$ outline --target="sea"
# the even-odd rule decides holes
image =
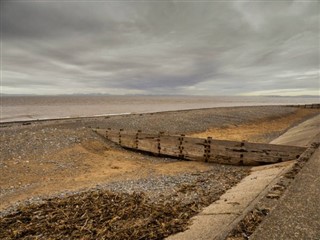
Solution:
[[[273,105],[288,105],[320,103],[319,97],[266,97],[212,96],[96,96],[88,95],[48,96],[7,96],[5,95],[1,97],[0,122],[29,121],[34,120],[55,119],[85,117],[119,115],[127,114],[148,113],[194,109],[221,107]]]

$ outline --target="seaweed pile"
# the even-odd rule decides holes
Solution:
[[[0,219],[0,239],[19,239],[29,237],[40,239],[46,239],[50,238],[59,239],[73,238],[94,239],[157,239],[165,237],[175,232],[182,231],[186,226],[187,220],[196,213],[199,207],[197,204],[190,205],[183,205],[178,202],[166,201],[155,203],[150,202],[146,196],[142,193],[135,193],[131,194],[123,193],[112,193],[107,191],[97,190],[96,191],[86,192],[63,198],[57,198],[49,199],[43,203],[27,205],[18,209],[15,213],[5,216]]]
[[[131,186],[126,191],[119,186],[112,191],[104,188],[72,193],[66,196],[58,196],[44,199],[40,202],[30,202],[26,204],[21,204],[14,210],[0,216],[0,239],[119,239],[162,239],[172,234],[185,230],[188,226],[190,218],[199,212],[204,207],[215,201],[228,189],[236,184],[250,172],[248,168],[227,168],[223,171],[214,170],[189,176],[184,174],[167,179],[176,184],[171,185],[165,181],[166,185],[169,184],[171,191],[164,187],[160,193],[154,188],[161,179],[155,182],[150,179],[146,181],[137,181],[137,189],[146,191],[125,192],[135,188]],[[124,185],[129,184],[124,181]]]
[[[222,188],[218,188],[213,191],[206,191],[207,189],[202,187],[204,182],[204,177],[201,177],[191,184],[182,184],[175,192],[181,197],[175,198],[171,195],[159,197],[156,201],[146,194],[142,192],[138,193],[113,192],[101,189],[78,193],[65,197],[56,197],[43,200],[41,203],[30,203],[25,205],[21,205],[13,212],[7,215],[0,217],[0,239],[28,239],[32,238],[39,239],[72,239],[76,238],[89,239],[161,239],[175,233],[185,230],[188,224],[189,219],[197,213],[203,208],[219,198],[224,191],[239,181],[246,173],[242,172],[234,179],[227,181]],[[210,174],[208,180],[214,176]]]

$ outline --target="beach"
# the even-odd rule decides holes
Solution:
[[[155,238],[167,236],[175,232],[183,230],[188,224],[188,219],[204,207],[218,199],[220,195],[236,184],[249,173],[251,167],[241,166],[231,166],[201,162],[183,161],[176,159],[154,156],[126,150],[96,134],[92,129],[104,129],[111,128],[115,129],[140,130],[144,132],[156,132],[163,131],[169,134],[184,134],[188,136],[199,137],[211,136],[216,139],[232,140],[267,143],[279,136],[288,129],[313,116],[319,114],[319,109],[309,109],[281,106],[252,106],[248,107],[225,107],[150,113],[40,121],[14,122],[2,123],[0,133],[1,150],[0,159],[0,184],[1,188],[0,197],[2,216],[11,213],[20,205],[28,202],[33,210],[38,209],[40,203],[47,203],[45,199],[50,198],[52,202],[62,203],[67,212],[71,201],[74,206],[92,197],[91,193],[100,201],[105,201],[100,196],[105,194],[119,198],[126,202],[126,197],[130,202],[132,197],[124,194],[138,194],[139,198],[144,199],[159,216],[163,213],[161,209],[178,209],[187,215],[181,222],[174,223],[175,214],[163,222],[165,227],[161,228],[156,224],[145,233],[151,238],[151,230],[158,229]],[[142,221],[136,228],[145,231]],[[93,236],[80,231],[76,234],[83,234],[89,238]],[[126,236],[119,234],[119,239]],[[53,234],[62,234],[58,232]]]

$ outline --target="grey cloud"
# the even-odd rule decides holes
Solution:
[[[87,88],[94,92],[114,93],[112,89],[126,93],[133,91],[150,94],[166,93],[171,94],[244,94],[252,91],[302,88],[315,89],[319,88],[319,74],[309,75],[304,73],[317,70],[319,65],[319,2],[293,1],[268,2],[264,1],[188,2],[162,1],[151,2],[73,2],[63,1],[57,2],[39,1],[11,2],[7,1],[1,4],[2,39],[3,47],[2,56],[3,86],[7,88],[36,86],[57,88],[63,94],[67,88],[79,93]],[[281,77],[281,73],[293,72],[292,76]]]
[[[3,20],[4,18],[3,33],[4,37],[12,38],[21,37],[36,39],[42,39],[66,37],[67,38],[75,34],[79,34],[79,36],[106,30],[110,32],[118,30],[113,26],[108,18],[108,15],[103,14],[100,7],[93,3],[81,3],[77,4],[73,2],[52,2],[48,1],[40,2],[24,1],[26,2],[6,2],[3,7]],[[106,7],[104,3],[102,9]]]

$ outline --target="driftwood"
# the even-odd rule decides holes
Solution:
[[[186,160],[201,161],[237,165],[257,165],[268,164],[298,159],[301,154],[306,150],[306,148],[293,146],[255,143],[220,140],[216,140],[209,137],[207,139],[187,137],[183,135],[177,136],[166,135],[162,132],[157,134],[145,133],[140,130],[136,132],[130,131],[109,129],[107,130],[101,130],[97,131],[111,141],[116,143],[125,148],[137,150],[152,153],[158,155],[170,156]]]

